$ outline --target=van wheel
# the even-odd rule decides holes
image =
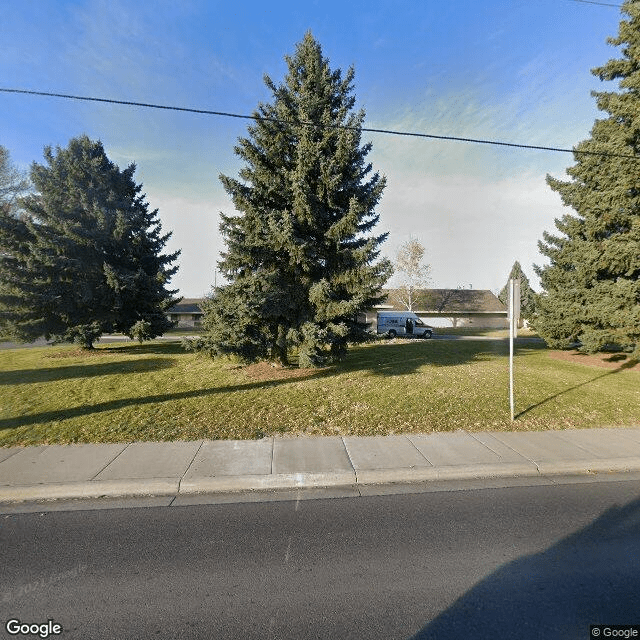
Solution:
[[[432,338],[432,333],[428,331],[425,331],[423,335],[424,340],[425,339],[429,339]]]
[[[395,330],[391,330],[388,332],[389,338],[394,339],[397,335],[397,334]]]

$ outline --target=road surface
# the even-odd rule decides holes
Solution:
[[[0,594],[3,633],[8,619],[29,623],[61,624],[64,638],[119,639],[171,638],[208,639],[406,639],[588,639],[590,623],[640,624],[640,485],[636,480],[376,496],[361,498],[14,514],[0,514],[0,540],[3,566]]]

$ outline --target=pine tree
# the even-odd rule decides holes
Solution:
[[[29,188],[29,183],[25,175],[14,166],[11,161],[9,151],[0,144],[0,211],[8,212],[9,211],[16,213],[17,201],[19,196],[25,193]]]
[[[593,92],[599,109],[609,114],[607,118],[596,120],[590,138],[576,146],[575,165],[567,170],[572,179],[566,182],[547,176],[548,185],[560,195],[564,204],[576,211],[555,221],[561,235],[544,234],[544,241],[539,243],[540,252],[549,258],[550,264],[536,269],[545,293],[538,297],[538,315],[534,326],[551,347],[566,347],[578,340],[584,351],[593,353],[615,346],[640,354],[640,2],[625,0],[621,11],[630,18],[621,20],[618,37],[608,39],[609,43],[621,48],[622,55],[591,71],[603,81],[619,80],[619,92]],[[594,151],[611,155],[593,155]]]
[[[0,215],[0,241],[5,250],[0,256],[0,303],[5,309],[2,320],[5,334],[22,341],[32,341],[41,336],[58,341],[74,341],[88,349],[103,332],[120,331],[149,338],[159,335],[170,326],[165,311],[177,301],[165,285],[178,268],[169,266],[179,254],[162,255],[161,251],[172,234],[162,234],[157,210],[151,211],[133,178],[135,164],[122,171],[108,159],[101,143],[83,136],[71,140],[67,149],[45,147],[46,165],[32,164],[31,177],[36,193],[21,200],[24,211],[21,216]]]
[[[292,57],[285,57],[289,69],[283,84],[277,85],[266,75],[264,81],[274,97],[271,103],[259,105],[247,138],[240,138],[234,152],[245,162],[237,180],[223,175],[219,176],[239,215],[222,215],[221,231],[228,246],[218,266],[230,284],[217,290],[205,305],[206,348],[214,353],[232,353],[249,360],[272,358],[287,364],[289,348],[299,348],[299,366],[317,366],[345,355],[348,343],[365,335],[355,320],[359,312],[379,302],[381,289],[391,273],[389,260],[377,261],[380,245],[388,235],[369,236],[379,217],[374,211],[386,183],[365,160],[372,144],[360,144],[364,111],[353,112],[355,99],[352,94],[353,68],[342,77],[341,70],[331,70],[318,42],[308,32]]]
[[[529,280],[522,270],[520,263],[516,261],[511,270],[505,285],[498,295],[499,300],[508,307],[509,303],[509,281],[512,279],[520,279],[520,312],[521,318],[528,321],[534,318],[536,310],[536,294],[531,287]]]

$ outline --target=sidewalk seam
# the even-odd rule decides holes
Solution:
[[[271,443],[271,458],[270,471],[270,475],[273,476],[274,472],[274,459],[275,445],[275,441],[274,437],[270,437]]]
[[[410,443],[423,459],[433,468],[435,468],[435,465],[427,458],[425,454],[422,453],[412,441],[408,438],[407,434],[402,434],[405,440]]]
[[[197,455],[201,449],[204,443],[204,440],[201,440],[199,445],[194,454],[191,461],[190,461],[182,475],[178,479],[178,483],[177,492],[172,501],[172,503],[180,492],[182,480],[183,480],[186,474],[193,463]]]
[[[470,436],[477,442],[482,446],[486,448],[500,458],[502,458],[502,456],[488,445],[480,440],[480,439],[476,437],[475,433],[464,430],[462,431]],[[507,445],[506,446],[516,453],[514,449],[513,449]],[[526,459],[526,457],[522,456]]]
[[[356,469],[352,459],[349,453],[347,445],[346,446],[345,436],[340,436],[344,449],[354,474],[355,482],[355,486],[360,496],[362,497],[359,488],[361,486],[358,475],[358,470]]]
[[[8,457],[3,459],[0,463],[0,464],[3,463],[22,451],[23,449],[24,451],[24,447],[13,447],[11,448],[15,449]]]
[[[127,445],[113,458],[102,467],[89,481],[94,481],[100,473],[101,473],[112,463],[126,451],[132,443],[130,442],[125,444]]]
[[[543,477],[542,471],[541,473],[540,469],[540,465],[535,461],[516,450],[514,448],[498,438],[497,434],[489,434],[494,436],[495,439],[508,449],[511,449],[511,451],[533,465],[534,465],[539,476]],[[481,441],[480,439],[476,438],[475,434],[464,431],[467,433],[477,442],[488,449],[502,459],[502,456],[498,452],[493,450],[490,446]]]
[[[497,439],[501,444],[526,460],[535,466],[538,472],[541,476],[540,468],[537,462],[518,451],[503,441],[498,437],[499,433],[492,433],[491,435]],[[497,452],[491,449],[495,454],[501,457]],[[483,443],[478,440],[481,444],[485,444],[484,443]]]
[[[344,449],[356,478],[356,483],[357,481],[357,471],[354,465],[348,450],[345,439],[345,436],[340,436],[343,446]]]

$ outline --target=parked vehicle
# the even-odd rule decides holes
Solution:
[[[428,339],[432,337],[434,332],[433,327],[426,325],[415,313],[407,311],[383,311],[377,313],[377,334],[387,334],[392,338],[399,336],[414,336]]]

